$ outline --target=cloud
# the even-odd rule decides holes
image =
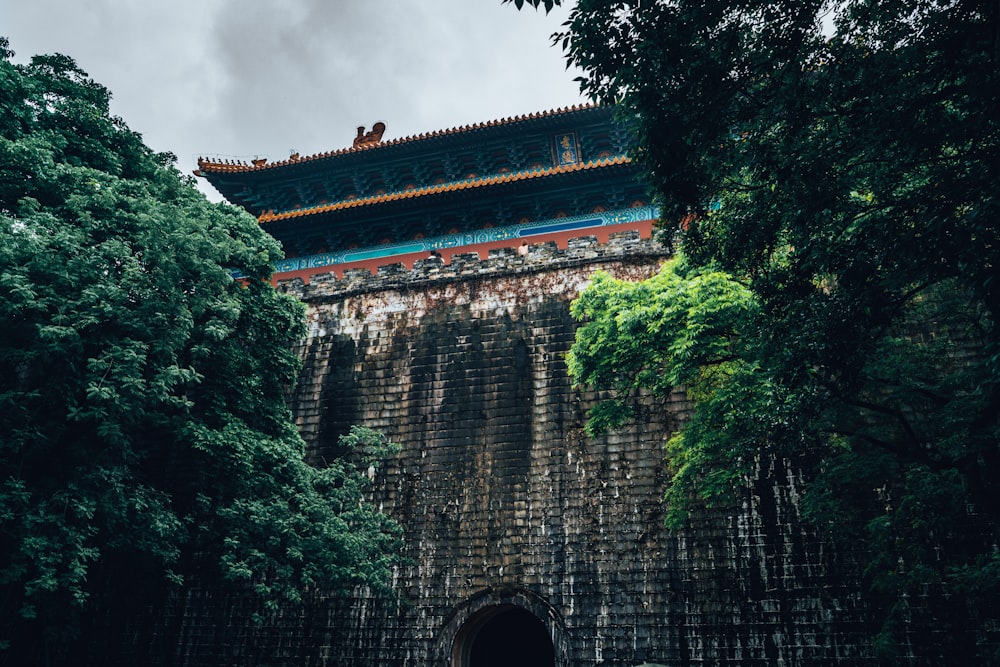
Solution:
[[[387,139],[580,103],[573,72],[566,72],[561,53],[550,45],[549,35],[557,30],[565,15],[519,11],[496,0],[357,0],[334,2],[324,0],[174,0],[167,4],[126,0],[34,0],[5,7],[4,28],[21,60],[35,53],[62,52],[72,56],[114,94],[113,108],[157,150],[175,152],[184,171],[191,171],[198,155],[285,158],[291,149],[307,154],[350,146],[357,125],[371,126],[377,119],[387,123]]]

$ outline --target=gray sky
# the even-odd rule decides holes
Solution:
[[[36,54],[59,52],[74,57],[82,69],[113,92],[112,109],[155,150],[174,152],[184,173],[195,169],[197,156],[285,159],[293,149],[306,155],[350,146],[359,124],[369,128],[377,119],[386,122],[385,140],[581,103],[574,71],[567,71],[562,53],[548,38],[567,17],[564,9],[549,14],[500,4],[500,0],[0,0],[0,29],[21,63]],[[220,197],[202,180],[202,187],[214,200]]]

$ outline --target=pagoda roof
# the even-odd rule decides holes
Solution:
[[[242,174],[265,171],[380,149],[409,144],[422,141],[511,126],[543,119],[549,119],[588,110],[609,109],[605,106],[593,104],[582,104],[546,111],[538,112],[413,135],[382,142],[362,144],[301,157],[296,155],[284,160],[269,162],[265,159],[247,161],[241,160],[215,160],[198,157],[198,168],[194,173],[199,176],[207,176],[211,174]]]
[[[432,195],[474,190],[487,196],[498,185],[532,182],[551,175],[568,186],[562,177],[612,166],[627,167],[630,142],[627,130],[613,120],[613,106],[580,105],[459,127],[383,142],[384,123],[377,123],[367,135],[361,127],[352,147],[301,158],[297,156],[273,164],[259,159],[251,163],[200,159],[196,174],[206,178],[230,202],[243,207],[264,223],[405,200],[426,206]]]
[[[441,130],[384,142],[385,123],[377,122],[367,134],[361,126],[352,147],[270,163],[262,159],[249,162],[199,159],[197,175],[207,178],[229,201],[247,209],[282,245],[289,257],[278,269],[279,273],[313,272],[327,266],[351,267],[361,262],[371,270],[383,262],[401,260],[405,266],[433,251],[442,256],[466,251],[483,252],[528,242],[565,244],[571,236],[594,235],[606,241],[612,232],[634,230],[649,234],[654,215],[630,152],[632,144],[628,128],[615,120],[613,106],[581,105]]]
[[[414,199],[447,193],[489,187],[565,174],[607,168],[628,164],[632,161],[627,156],[619,155],[575,164],[538,168],[517,172],[502,173],[421,187],[408,190],[402,190],[371,196],[339,201],[328,204],[276,213],[269,211],[262,214],[258,218],[260,223],[265,223],[327,213],[348,209],[379,205],[403,200]]]

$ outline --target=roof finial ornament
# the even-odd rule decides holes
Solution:
[[[357,135],[354,139],[353,145],[355,148],[364,147],[377,144],[381,142],[382,136],[386,128],[385,122],[376,122],[373,126],[371,131],[366,133],[364,125],[357,128]]]

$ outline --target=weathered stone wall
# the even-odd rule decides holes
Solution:
[[[689,532],[671,536],[662,526],[661,498],[667,476],[660,448],[686,409],[682,393],[648,407],[636,426],[597,440],[584,436],[585,413],[596,397],[573,389],[563,361],[576,331],[567,306],[599,268],[621,278],[640,279],[652,274],[666,255],[655,243],[624,235],[603,246],[583,239],[565,251],[533,246],[527,256],[505,251],[484,261],[459,257],[446,267],[431,259],[411,272],[401,270],[291,286],[309,305],[310,330],[301,350],[306,365],[294,394],[293,413],[318,461],[335,446],[337,436],[356,423],[378,428],[403,445],[403,452],[379,473],[374,500],[405,526],[408,564],[398,571],[399,606],[366,601],[337,622],[356,628],[322,650],[332,664],[448,665],[453,643],[479,609],[502,603],[529,609],[544,621],[556,643],[557,665],[706,664],[855,664],[863,654],[857,604],[850,581],[839,578],[824,547],[802,529],[795,515],[800,482],[782,466],[765,466],[737,508],[719,509],[696,516]]]
[[[178,665],[357,665],[375,667],[450,666],[453,648],[464,646],[489,610],[516,606],[540,618],[554,643],[557,665],[853,665],[870,663],[864,644],[862,609],[850,565],[804,529],[795,515],[801,482],[787,466],[764,464],[734,507],[709,509],[693,517],[690,530],[672,535],[663,528],[661,497],[668,477],[660,447],[686,411],[683,393],[646,406],[638,425],[596,440],[584,436],[585,413],[596,397],[573,389],[563,361],[576,332],[567,307],[598,268],[631,280],[652,275],[666,255],[662,247],[634,236],[622,236],[603,246],[584,238],[564,250],[537,245],[526,255],[505,251],[489,258],[457,257],[447,266],[430,259],[410,271],[398,268],[284,286],[307,302],[310,330],[300,349],[305,364],[291,406],[316,462],[334,453],[337,437],[355,423],[381,429],[403,448],[376,476],[373,500],[405,527],[407,563],[397,571],[398,602],[360,596],[349,606],[320,597],[260,627],[248,626],[246,604],[192,591],[174,618]]]

